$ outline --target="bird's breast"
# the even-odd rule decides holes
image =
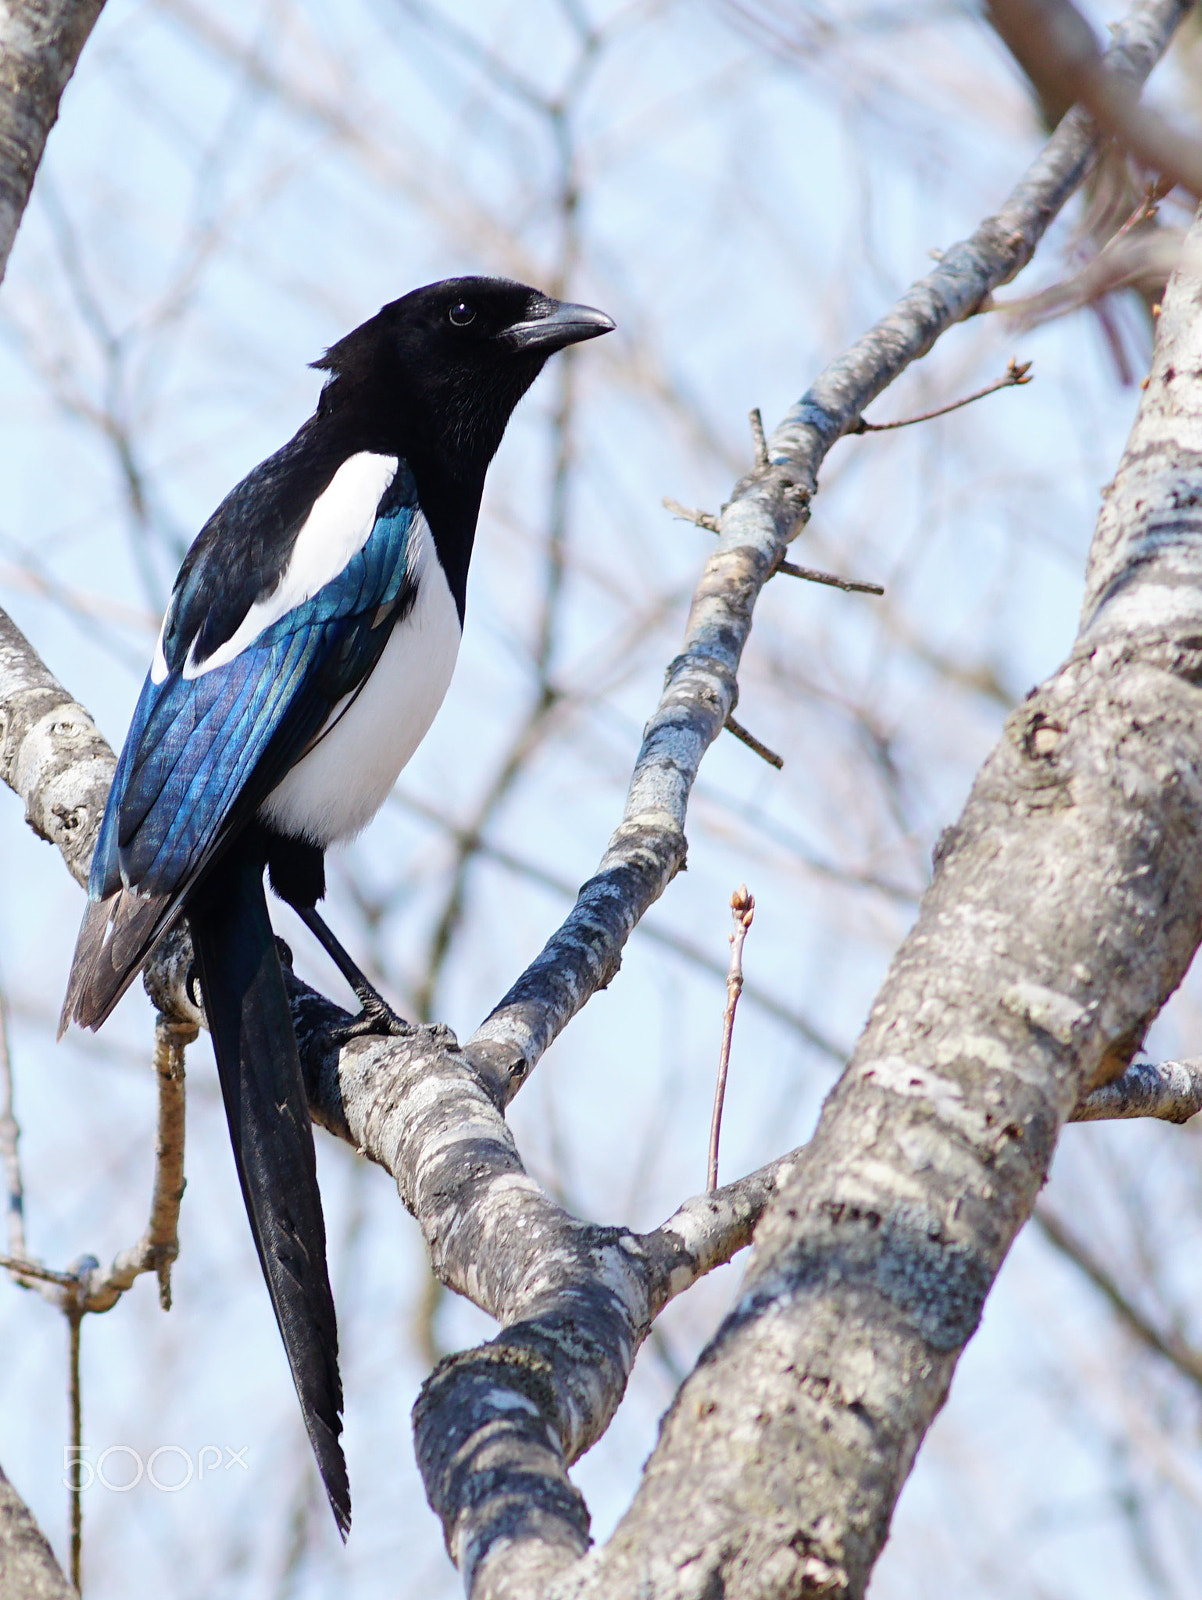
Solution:
[[[260,814],[279,831],[324,846],[356,836],[374,816],[428,730],[449,688],[461,636],[458,612],[423,517],[418,519],[414,530],[421,543],[409,565],[418,585],[412,608],[394,628],[375,667],[363,684],[334,707],[315,743],[267,797]]]

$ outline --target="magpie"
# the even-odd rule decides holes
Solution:
[[[319,1470],[342,1538],[350,1527],[349,1485],[340,1441],[342,1392],[310,1117],[264,881],[300,914],[354,988],[362,1010],[346,1033],[406,1030],[320,917],[326,847],[357,835],[374,815],[427,731],[449,685],[462,632],[467,576],[485,474],[514,408],[553,352],[613,330],[608,315],[506,280],[465,276],[425,286],[387,305],[312,363],[327,374],[315,413],[287,444],[240,481],[208,520],[183,561],[110,791],[91,866],[89,892],[61,1020],[98,1028],[161,940],[182,921],[187,925],[250,1224]]]

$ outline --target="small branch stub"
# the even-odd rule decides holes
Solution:
[[[685,520],[716,534],[720,531],[720,520],[717,515],[694,508],[688,507],[671,497],[664,497],[660,503],[675,517]]]
[[[711,1194],[718,1188],[718,1159],[721,1124],[736,1010],[743,986],[742,953],[746,935],[753,921],[755,901],[744,884],[732,894],[730,902],[734,925],[729,937],[731,953],[727,977],[727,998],[723,1021],[723,1033],[710,1129],[707,1177],[707,1189]]]
[[[775,573],[781,573],[803,580],[837,588],[845,592],[870,594],[880,596],[885,593],[884,586],[874,583],[848,579],[782,559],[775,568]]]
[[[848,579],[820,570],[790,562],[782,558],[774,569],[774,573],[783,573],[803,580],[837,588],[845,592],[884,595],[884,586],[874,583]],[[661,503],[672,515],[716,534],[721,530],[720,518],[716,515],[696,508],[688,507],[671,497],[664,497]]]
[[[1031,381],[1031,361],[1020,363],[1014,358],[1010,358],[1005,375],[999,379],[979,390],[950,404],[913,416],[881,424],[869,423],[862,416],[848,432],[854,434],[859,434],[888,431],[935,419],[973,403],[993,393],[1006,388],[1024,385]]]
[[[749,419],[752,435],[757,470],[767,470],[771,463],[764,426],[760,409],[756,407],[749,412]]]
[[[766,746],[732,717],[729,713],[724,724],[727,730],[770,765],[779,770],[783,769],[784,759]]]

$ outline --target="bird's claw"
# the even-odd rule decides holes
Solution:
[[[358,1015],[343,1023],[333,1025],[328,1031],[332,1039],[339,1044],[344,1044],[355,1038],[374,1036],[403,1038],[411,1036],[417,1026],[397,1015],[379,995],[360,995],[362,1009]]]

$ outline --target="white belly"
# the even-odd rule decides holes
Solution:
[[[275,788],[261,806],[261,815],[281,832],[322,846],[354,837],[371,821],[429,728],[450,684],[461,636],[458,611],[432,547],[422,562],[417,597],[407,617],[396,625],[373,672],[356,694],[336,706],[320,739]]]

